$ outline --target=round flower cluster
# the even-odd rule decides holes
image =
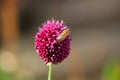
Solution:
[[[56,64],[60,63],[69,55],[70,51],[71,36],[70,33],[69,28],[64,24],[63,20],[59,21],[57,21],[53,19],[52,19],[50,20],[49,20],[43,24],[37,33],[35,37],[35,47],[38,54],[43,61],[44,59],[45,64],[50,63]]]

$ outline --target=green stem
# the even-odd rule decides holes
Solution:
[[[48,77],[48,80],[52,80],[52,63],[50,63],[48,64],[49,68]]]

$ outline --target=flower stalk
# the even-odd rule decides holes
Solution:
[[[49,68],[48,75],[48,80],[52,80],[52,63],[50,63],[48,64]]]

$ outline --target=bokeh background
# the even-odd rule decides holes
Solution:
[[[53,17],[58,20],[64,19],[65,23],[65,24],[69,26],[71,30],[72,35],[71,52],[67,59],[64,60],[61,64],[55,65],[53,67],[53,80],[120,80],[120,0],[0,0],[0,80],[47,80],[48,70],[48,66],[44,65],[43,61],[38,57],[36,52],[34,48],[34,37],[35,35],[38,30],[38,26],[39,26],[45,21],[52,18]]]

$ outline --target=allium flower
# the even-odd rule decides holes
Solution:
[[[52,62],[50,63],[56,64],[60,63],[69,55],[70,51],[70,47],[71,37],[69,29],[66,25],[65,26],[63,20],[59,21],[54,21],[56,20],[52,19],[50,20],[49,20],[42,25],[40,29],[39,27],[39,32],[36,34],[35,39],[35,47],[38,54],[45,63],[46,64]]]

